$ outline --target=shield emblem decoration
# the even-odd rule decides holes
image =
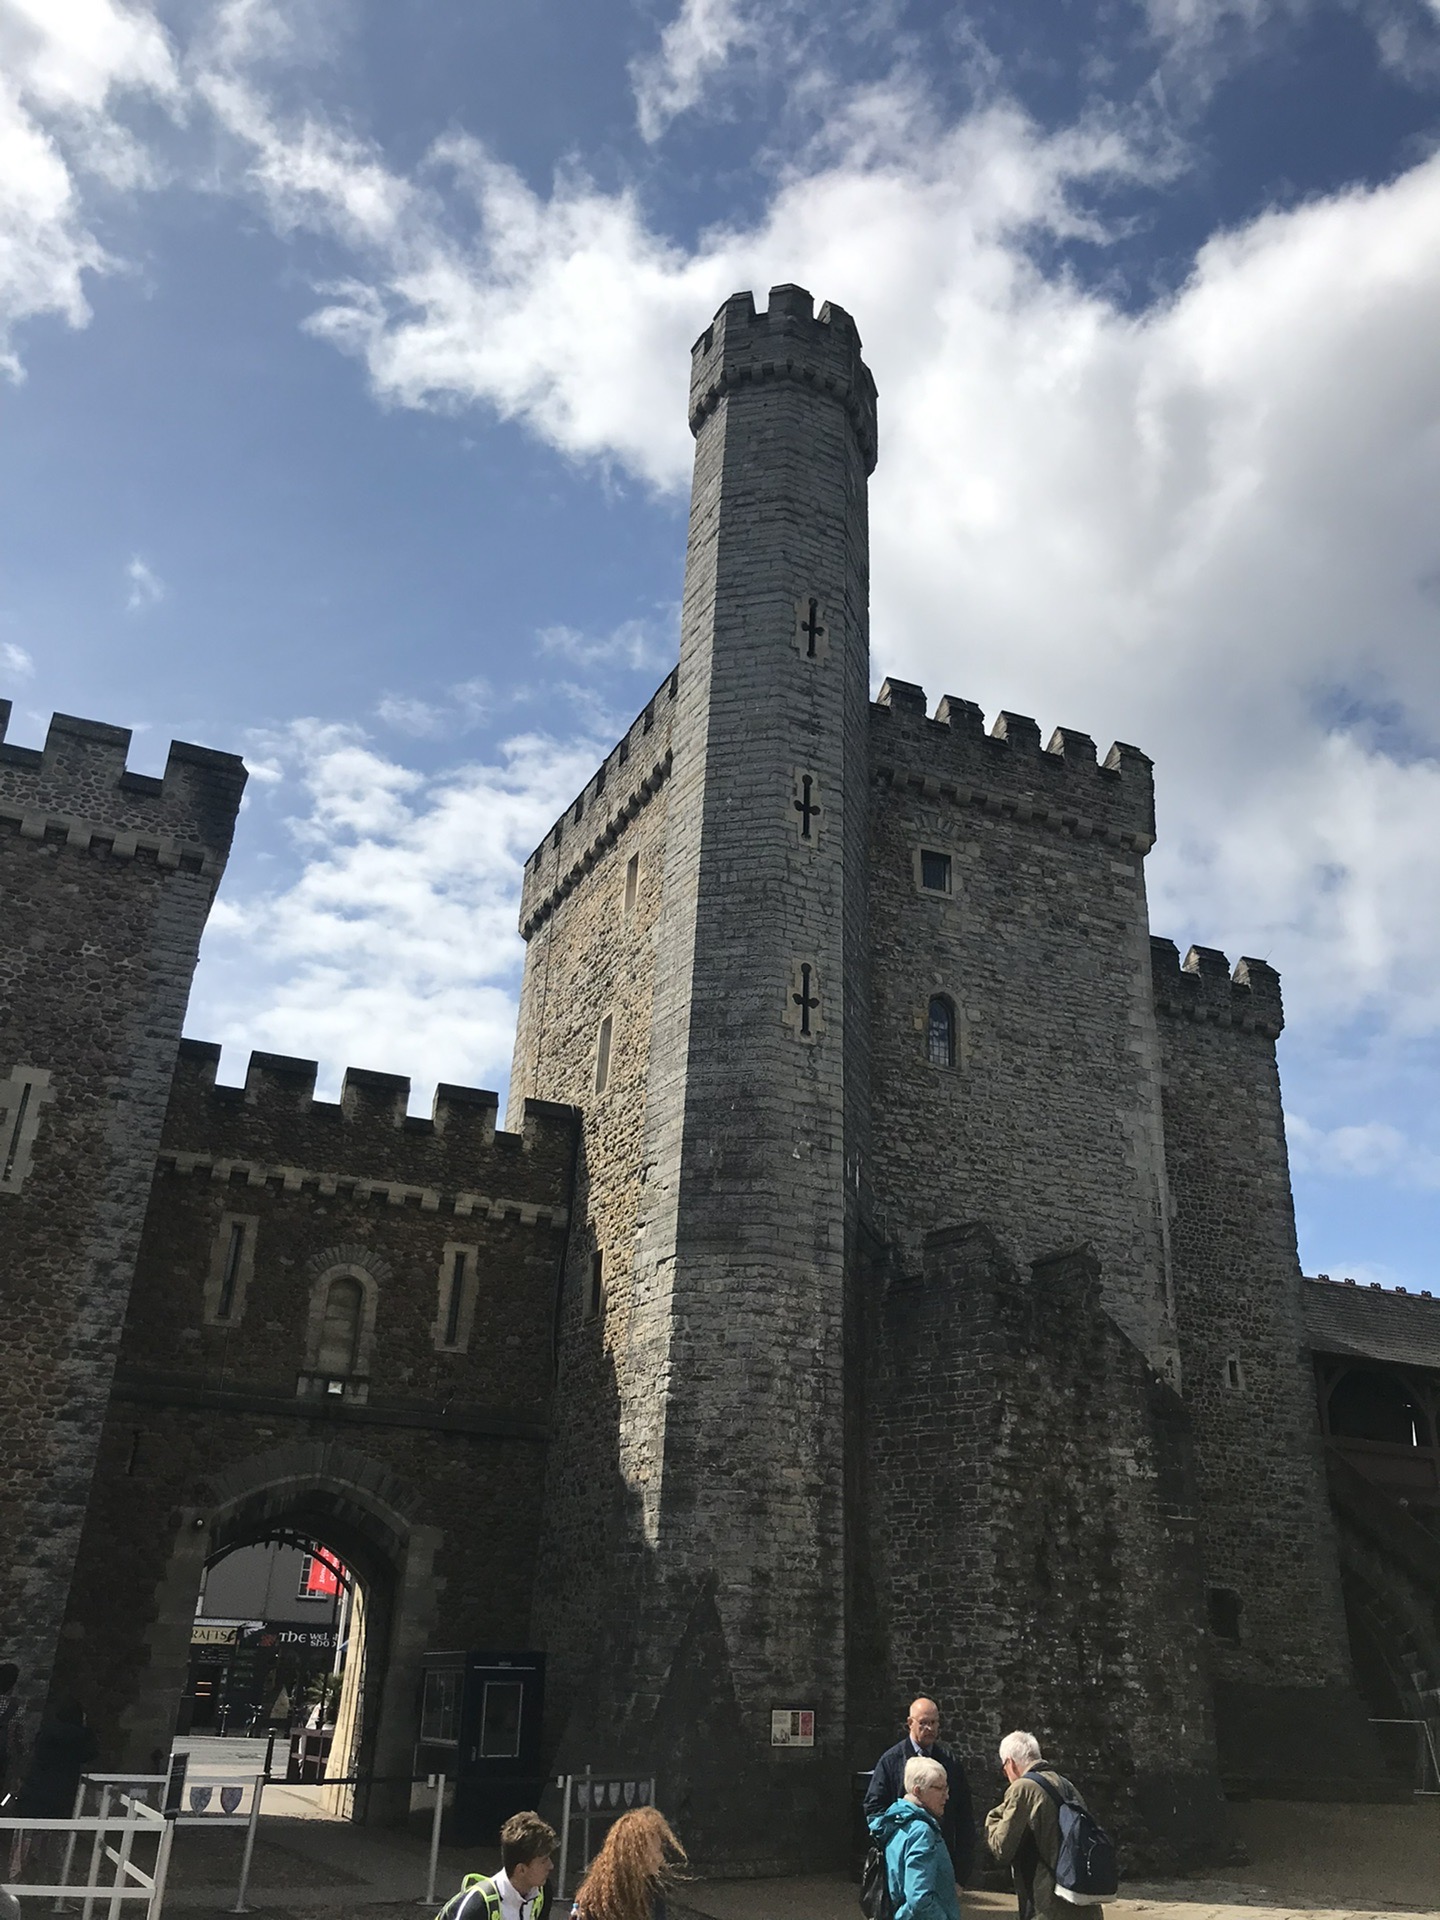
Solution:
[[[235,1785],[233,1786],[222,1786],[220,1790],[220,1803],[223,1813],[228,1815],[234,1813],[239,1806],[243,1797],[243,1786]]]
[[[609,1804],[612,1808],[618,1806],[620,1798],[621,1785],[620,1781],[610,1781],[608,1789]]]
[[[651,1783],[647,1780],[638,1783],[638,1800],[641,1805],[648,1804],[650,1797]]]
[[[623,1795],[627,1808],[632,1807],[635,1801],[636,1785],[634,1781],[627,1780],[624,1784]]]
[[[583,1811],[588,1810],[590,1799],[590,1785],[588,1781],[583,1780],[576,1783],[576,1801],[579,1808]]]
[[[190,1804],[193,1812],[202,1813],[206,1811],[211,1800],[213,1788],[209,1786],[195,1786],[190,1788],[189,1794]]]

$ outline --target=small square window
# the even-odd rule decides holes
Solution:
[[[951,890],[951,857],[946,853],[922,848],[920,855],[920,872],[921,884],[924,889],[948,894]]]

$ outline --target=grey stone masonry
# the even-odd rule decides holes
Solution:
[[[1238,1600],[1238,1634],[1209,1634],[1222,1768],[1237,1785],[1281,1766],[1332,1789],[1376,1771],[1374,1750],[1353,1693],[1334,1530],[1326,1494],[1302,1311],[1302,1293],[1276,1052],[1283,1021],[1279,976],[1263,961],[1242,958],[1234,970],[1220,951],[1192,946],[1183,963],[1171,941],[1152,941],[1153,986],[1163,1045],[1165,1135],[1173,1209],[1172,1252],[1185,1396],[1195,1426],[1201,1507],[1202,1559],[1206,1584]]]
[[[1055,1763],[1077,1780],[1122,1849],[1124,1868],[1189,1866],[1223,1852],[1225,1828],[1208,1697],[1188,1417],[1179,1396],[1156,1375],[1102,1307],[1099,1267],[1088,1248],[1068,1249],[1017,1270],[990,1228],[970,1224],[927,1234],[918,1271],[894,1278],[870,1307],[867,1352],[872,1378],[873,1525],[889,1640],[885,1677],[892,1702],[928,1690],[943,1703],[950,1735],[978,1784],[992,1776],[997,1740],[1016,1725],[1034,1730]]]
[[[57,714],[42,752],[2,744],[10,703],[0,702],[0,1244],[0,1290],[7,1333],[7,1363],[0,1375],[0,1610],[30,1712],[44,1694],[69,1587],[199,941],[228,849],[246,773],[237,757],[176,743],[162,779],[138,775],[125,767],[128,731]]]
[[[591,1454],[591,1507],[613,1515],[609,1623],[591,1630],[604,1652],[561,1742],[562,1755],[599,1736],[664,1773],[668,1805],[703,1858],[757,1866],[757,1834],[770,1836],[776,1866],[823,1854],[844,1807],[843,1298],[866,1116],[864,900],[868,621],[866,482],[875,457],[875,397],[852,320],[794,287],[779,287],[761,315],[747,293],[729,300],[694,348],[690,416],[697,448],[663,837],[646,907],[649,1015],[608,1150],[635,1168],[639,1187],[630,1238],[604,1250],[616,1286],[604,1313],[605,1356],[589,1390],[611,1400],[595,1431],[617,1434],[612,1483]],[[542,1032],[537,995],[555,1008],[555,985],[531,962],[516,1067],[536,1062],[533,1092],[567,1098]],[[772,1709],[814,1709],[814,1750],[771,1748]],[[561,1401],[584,1379],[584,1322],[562,1340]],[[575,1500],[555,1552],[594,1539]],[[576,1486],[562,1427],[552,1458],[552,1483]],[[624,840],[593,876],[617,887]],[[544,849],[526,898],[548,878]]]
[[[947,696],[929,719],[922,689],[890,679],[871,713],[872,811],[870,914],[874,1001],[873,1158],[876,1222],[904,1269],[914,1270],[924,1233],[975,1213],[993,1223],[1022,1265],[1055,1244],[1089,1243],[1100,1259],[1107,1306],[1149,1360],[1173,1384],[1179,1379],[1169,1280],[1168,1223],[1158,1040],[1150,992],[1144,858],[1154,840],[1152,763],[1134,747],[1116,744],[1100,764],[1091,738],[1066,728],[1045,746],[1034,720],[1006,712],[987,735],[974,704]],[[928,1054],[927,1014],[935,997],[954,1010],[954,1059],[936,1064]],[[926,853],[944,863],[927,888],[920,864]]]
[[[528,1102],[519,1134],[497,1131],[495,1093],[442,1083],[428,1117],[408,1115],[405,1077],[350,1068],[337,1103],[314,1100],[315,1062],[252,1053],[243,1086],[216,1085],[218,1046],[181,1041],[56,1670],[57,1683],[84,1701],[107,1765],[149,1766],[152,1751],[167,1752],[186,1680],[199,1560],[223,1547],[238,1517],[221,1512],[223,1487],[247,1476],[272,1521],[307,1524],[361,1574],[368,1623],[364,1669],[373,1707],[362,1757],[383,1772],[411,1771],[420,1653],[428,1646],[526,1646],[553,1371],[553,1306],[567,1222],[576,1115],[569,1109]],[[302,1489],[267,1472],[278,1449],[288,1459],[349,1453],[361,1483]],[[382,1485],[403,1543],[370,1558],[356,1563],[346,1529]],[[364,1299],[351,1336],[331,1345],[321,1369],[318,1338],[334,1294],[358,1282]],[[429,1541],[422,1593],[404,1602],[404,1573],[421,1533]]]

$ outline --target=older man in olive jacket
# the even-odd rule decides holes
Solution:
[[[999,1755],[1009,1786],[1002,1803],[985,1816],[985,1839],[995,1863],[1012,1869],[1021,1920],[1103,1920],[1104,1907],[1096,1902],[1078,1906],[1062,1899],[1056,1890],[1055,1869],[1061,1842],[1059,1814],[1053,1798],[1032,1776],[1043,1772],[1069,1789],[1069,1797],[1084,1805],[1078,1790],[1043,1759],[1039,1744],[1032,1734],[1016,1731],[1001,1741]]]

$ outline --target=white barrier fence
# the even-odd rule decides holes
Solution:
[[[241,1916],[250,1912],[246,1898],[266,1778],[264,1772],[238,1781],[232,1778],[191,1779],[179,1756],[168,1775],[128,1775],[93,1773],[82,1777],[75,1807],[76,1817],[85,1813],[88,1796],[98,1795],[102,1814],[108,1807],[110,1796],[122,1789],[157,1808],[166,1808],[168,1819],[178,1827],[244,1827],[246,1831],[236,1902],[227,1912]],[[66,1861],[67,1873],[73,1848],[73,1842]]]
[[[239,1916],[250,1912],[246,1897],[266,1778],[262,1773],[246,1779],[190,1780],[178,1760],[169,1775],[92,1773],[82,1777],[69,1820],[6,1819],[0,1822],[0,1831],[67,1835],[58,1883],[14,1880],[2,1884],[17,1897],[52,1897],[52,1912],[70,1911],[79,1898],[83,1920],[93,1920],[97,1902],[148,1899],[144,1920],[160,1920],[175,1827],[243,1827],[246,1831],[236,1902],[228,1911]],[[157,1853],[148,1875],[132,1859],[135,1835],[155,1836]],[[85,1836],[91,1836],[89,1878],[82,1886],[74,1871],[77,1850],[83,1857]],[[103,1833],[121,1831],[121,1847],[102,1845]],[[115,1863],[118,1877],[112,1882],[99,1879],[105,1863]],[[121,1920],[120,1905],[113,1904],[105,1920]]]
[[[67,1836],[64,1873],[61,1881],[9,1878],[2,1888],[18,1898],[50,1898],[58,1905],[66,1898],[80,1903],[83,1920],[93,1920],[97,1904],[106,1907],[106,1920],[122,1920],[127,1903],[144,1903],[144,1920],[160,1920],[173,1836],[173,1824],[162,1812],[129,1795],[120,1794],[118,1807],[107,1803],[105,1812],[66,1819],[0,1818],[0,1846],[8,1849],[9,1836],[25,1835],[32,1843],[53,1834]],[[68,1879],[75,1853],[88,1836],[88,1873],[84,1883]],[[155,1847],[147,1869],[135,1857],[137,1842],[143,1856]]]

